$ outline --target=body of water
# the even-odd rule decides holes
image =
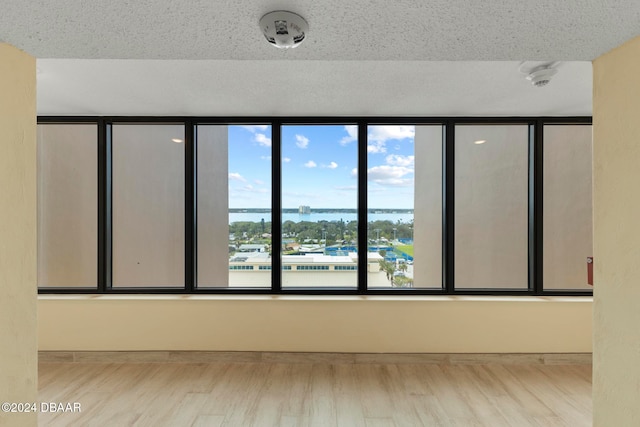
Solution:
[[[289,221],[298,222],[306,221],[310,222],[329,221],[338,221],[343,220],[344,222],[357,221],[357,213],[312,213],[308,215],[301,215],[297,213],[283,213],[282,218],[283,222]],[[414,213],[370,213],[368,216],[368,221],[390,221],[395,224],[399,221],[403,223],[410,223],[413,219]],[[263,218],[265,222],[271,222],[271,215],[268,213],[254,212],[244,212],[240,213],[229,213],[229,223],[244,221],[253,222],[260,222]]]

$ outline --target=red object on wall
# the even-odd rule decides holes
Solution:
[[[587,257],[587,275],[588,279],[587,280],[589,285],[593,286],[593,257]]]

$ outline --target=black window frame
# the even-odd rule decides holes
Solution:
[[[592,118],[588,116],[554,117],[303,117],[258,117],[108,116],[38,116],[37,124],[97,124],[98,158],[96,168],[98,176],[98,273],[96,288],[38,288],[38,294],[253,294],[344,295],[444,295],[543,296],[593,296],[592,290],[544,290],[542,271],[543,181],[544,126],[553,124],[574,125],[592,125]],[[367,251],[359,251],[357,274],[357,289],[282,287],[281,274],[283,267],[280,256],[272,256],[270,288],[197,288],[197,126],[202,125],[243,125],[271,125],[272,149],[272,247],[281,248],[281,126],[286,125],[358,125],[358,171],[367,171],[367,128],[371,125],[431,125],[442,126],[442,200],[443,204],[442,253],[442,288],[367,288]],[[527,125],[529,130],[528,207],[528,287],[523,290],[490,288],[460,290],[455,288],[454,265],[454,205],[455,125],[502,125],[506,124]],[[185,130],[185,282],[182,288],[112,288],[112,126],[119,123],[138,124],[184,124]],[[367,173],[358,173],[358,247],[367,247]]]

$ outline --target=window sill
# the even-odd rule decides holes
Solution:
[[[223,301],[227,300],[234,301],[266,301],[270,300],[283,301],[422,301],[445,302],[563,302],[588,303],[593,302],[593,296],[505,296],[441,295],[333,295],[242,295],[238,294],[230,295],[210,294],[196,295],[152,294],[154,295],[124,294],[98,295],[93,294],[38,294],[38,300],[50,301],[61,300],[121,300],[135,301],[166,300],[179,301],[183,300],[194,301]]]

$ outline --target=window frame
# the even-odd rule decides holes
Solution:
[[[329,295],[434,295],[545,296],[593,296],[592,290],[544,290],[542,265],[543,235],[543,181],[544,125],[556,124],[571,125],[592,125],[592,118],[588,116],[554,117],[288,117],[252,117],[116,116],[38,116],[37,124],[96,124],[98,153],[96,169],[98,176],[98,273],[96,288],[38,288],[38,294],[270,294]],[[290,124],[333,125],[358,125],[358,171],[367,171],[367,128],[371,125],[431,125],[442,126],[442,200],[443,204],[442,253],[442,288],[367,288],[367,251],[359,252],[357,268],[357,288],[326,288],[282,287],[281,272],[283,268],[281,256],[271,256],[271,288],[197,288],[197,125],[239,125],[243,124],[262,124],[271,126],[272,150],[272,247],[280,247],[282,242],[281,205],[281,126]],[[522,290],[490,288],[468,289],[456,289],[454,273],[455,125],[498,125],[518,124],[527,125],[529,130],[528,189],[528,287]],[[182,288],[112,288],[112,126],[119,123],[136,124],[182,124],[185,128],[185,280]],[[358,173],[358,247],[367,247],[367,173]]]

